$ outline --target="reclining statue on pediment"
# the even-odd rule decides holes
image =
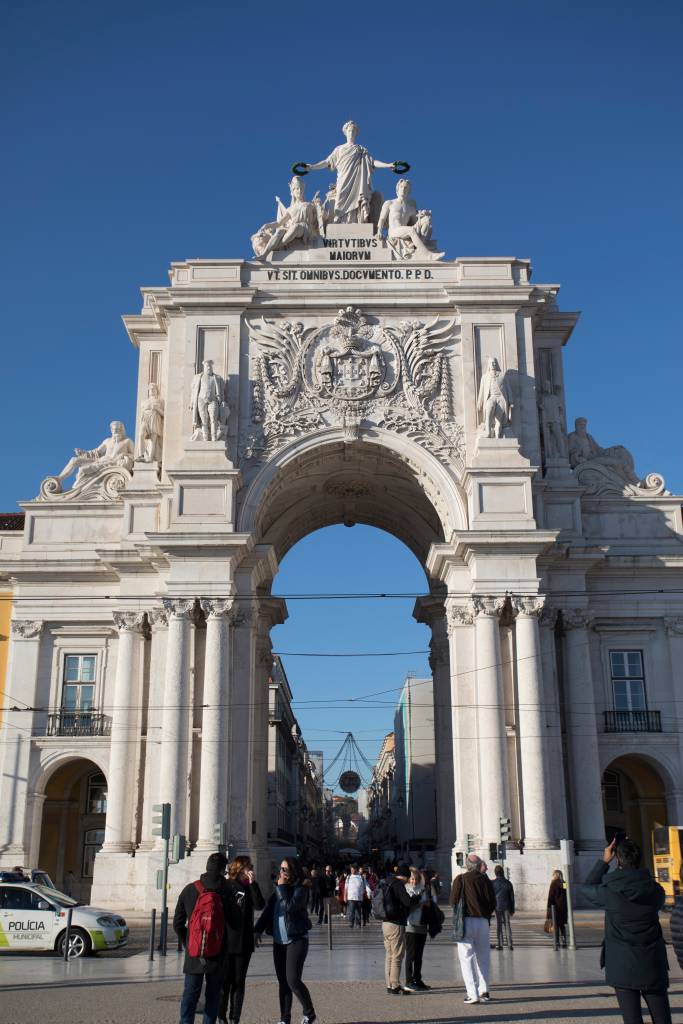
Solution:
[[[121,421],[112,421],[110,425],[111,436],[103,440],[100,445],[90,450],[77,449],[59,474],[45,478],[41,484],[39,499],[44,500],[62,499],[67,500],[114,500],[131,479],[135,455],[134,442],[127,436],[124,425]],[[71,488],[64,492],[63,484],[75,471],[76,477]]]
[[[603,448],[587,430],[587,418],[580,417],[575,420],[575,430],[568,435],[569,460],[579,482],[588,488],[589,492],[595,494],[607,492],[637,496],[651,496],[669,493],[665,489],[664,479],[658,474],[649,474],[643,479],[639,478],[635,471],[634,460],[629,450],[620,445]]]
[[[313,246],[321,243],[325,225],[322,204],[317,193],[312,201],[305,201],[304,185],[300,177],[293,177],[290,184],[291,201],[289,207],[285,207],[280,198],[276,196],[277,208],[276,220],[263,225],[251,238],[252,245],[256,258],[264,259],[273,251],[285,250],[297,242],[305,246]]]

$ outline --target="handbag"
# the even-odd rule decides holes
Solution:
[[[459,900],[453,911],[453,937],[455,942],[461,942],[464,940],[465,928],[465,906],[464,881],[461,887],[461,891]]]
[[[553,926],[551,918],[547,918],[544,924],[544,933],[549,934],[553,932]]]

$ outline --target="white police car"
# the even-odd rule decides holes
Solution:
[[[73,907],[69,949],[69,957],[74,958],[84,956],[91,952],[119,948],[127,943],[129,930],[125,920],[114,912],[78,905],[76,901],[56,890],[43,885],[25,882],[0,884],[0,951],[55,950],[63,955],[68,909]]]

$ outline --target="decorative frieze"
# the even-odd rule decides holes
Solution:
[[[43,621],[33,620],[12,620],[10,626],[10,632],[13,639],[34,639],[40,635],[43,625]]]

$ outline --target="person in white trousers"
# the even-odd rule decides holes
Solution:
[[[496,903],[495,892],[489,878],[482,870],[483,861],[472,853],[466,860],[466,871],[454,879],[449,901],[455,909],[462,897],[464,901],[464,940],[457,943],[461,970],[467,993],[464,1003],[488,1002],[490,998],[488,978],[490,959],[490,920],[495,911]]]

